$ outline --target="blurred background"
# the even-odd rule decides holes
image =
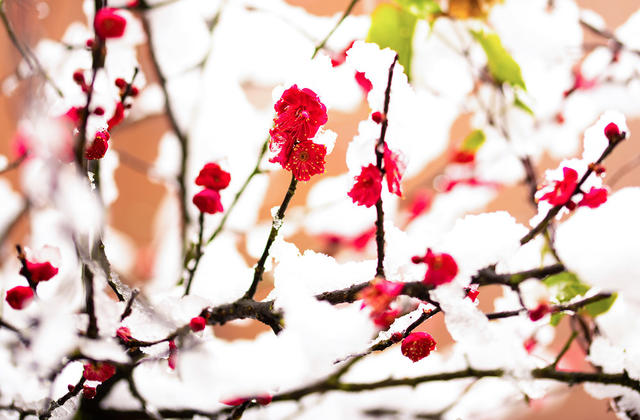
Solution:
[[[154,216],[161,199],[168,191],[160,184],[151,182],[144,173],[144,163],[151,164],[156,158],[159,139],[171,128],[165,116],[153,116],[134,122],[124,122],[115,132],[110,146],[120,153],[121,163],[115,174],[120,196],[109,211],[109,219],[112,226],[129,237],[136,251],[136,267],[129,273],[122,273],[124,280],[132,284],[142,284],[147,276],[154,253],[152,242]],[[60,39],[71,21],[87,22],[82,12],[81,0],[4,0],[7,15],[16,28],[17,36],[28,45],[33,46],[42,38]],[[591,399],[579,386],[560,393],[559,398],[548,397],[543,401],[531,401],[529,410],[521,410],[523,419],[612,419],[616,417],[608,410],[608,402]],[[0,94],[0,153],[12,161],[15,157],[12,142],[18,122],[29,103],[29,83],[20,83],[11,95]],[[365,100],[353,113],[330,111],[327,127],[338,133],[338,142],[327,163],[327,174],[345,173],[346,167],[344,159],[347,143],[357,132],[358,122],[369,115],[368,107]],[[523,186],[505,187],[485,211],[507,209],[520,223],[526,223],[533,214],[533,209],[527,201],[527,187]],[[640,5],[639,0],[577,0],[579,6],[597,11],[606,20],[608,28],[615,28],[624,22]],[[22,58],[12,44],[4,30],[0,30],[0,82],[15,73]],[[282,170],[271,175],[268,193],[260,211],[262,221],[270,218],[270,208],[278,204],[289,180],[289,175]],[[301,6],[314,15],[332,16],[342,12],[349,0],[287,0],[288,3]],[[403,183],[406,195],[403,206],[409,206],[417,187],[432,179],[447,161],[447,156],[442,156],[419,175]],[[632,135],[632,140],[624,143],[607,161],[607,168],[614,170],[633,160],[640,154],[640,146]],[[255,324],[219,328],[215,333],[229,338],[253,336],[263,330]],[[330,253],[330,244],[320,239],[299,234],[290,239],[300,247]],[[28,221],[24,217],[13,231],[2,258],[11,256],[13,244],[21,242],[29,230]],[[151,64],[147,46],[142,46],[138,51],[142,69],[150,83],[158,81]],[[574,368],[585,368],[584,355],[575,343],[563,360]],[[461,118],[454,126],[450,135],[451,144],[458,143],[469,131],[469,119]],[[640,183],[640,170],[633,168],[620,178],[613,190]],[[429,331],[439,339],[439,348],[446,342],[446,331],[440,317],[436,322],[430,321]],[[354,10],[353,14],[370,14],[379,0],[361,0]],[[311,182],[300,185],[291,205],[304,204]],[[490,297],[499,294],[499,290],[487,291],[483,290],[480,297],[482,310],[491,310]],[[255,100],[261,102],[271,100],[271,89],[257,89],[252,94]],[[19,171],[11,171],[1,176],[10,182],[15,190],[19,190]],[[557,166],[558,162],[546,157],[536,164],[539,175],[545,169]],[[567,325],[561,324],[555,346],[558,350],[570,332]],[[585,31],[585,43],[603,43],[602,39]],[[628,123],[631,133],[640,133],[640,121],[631,119]]]

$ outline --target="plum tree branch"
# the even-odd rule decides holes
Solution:
[[[376,166],[380,173],[384,174],[386,168],[383,168],[383,161],[385,146],[385,139],[388,126],[388,121],[387,116],[389,108],[391,92],[391,87],[394,69],[398,59],[398,54],[396,54],[389,68],[387,85],[385,91],[384,104],[383,109],[384,117],[381,122],[381,127],[380,136],[375,146]],[[376,236],[377,258],[376,277],[385,278],[384,267],[385,245],[384,217],[382,193],[375,204],[376,210]]]
[[[585,173],[580,180],[579,180],[572,193],[565,203],[556,205],[549,210],[544,218],[520,240],[521,245],[528,243],[540,233],[545,230],[548,224],[575,195],[581,192],[581,187],[587,179],[594,171],[594,167],[600,164],[622,141],[622,139],[618,141],[610,141],[608,145],[603,152],[594,165],[590,165]]]

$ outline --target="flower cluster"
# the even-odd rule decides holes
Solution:
[[[120,89],[119,98],[116,102],[113,114],[107,121],[107,129],[99,131],[95,134],[93,142],[85,149],[85,159],[90,160],[95,160],[103,158],[108,148],[108,142],[110,135],[110,131],[124,120],[124,111],[131,105],[124,102],[128,96],[136,97],[138,93],[138,88],[128,83],[123,78],[116,78],[115,85]],[[117,9],[105,7],[98,10],[94,18],[94,28],[97,38],[103,41],[112,38],[121,38],[124,34],[127,22],[125,18],[119,14]],[[86,124],[90,109],[72,107],[65,115],[77,126],[84,119]],[[79,85],[83,92],[89,95],[89,91],[93,88],[93,83],[86,82],[83,69],[78,69],[73,74],[73,81]],[[96,42],[91,38],[87,43],[87,47],[94,50],[93,54],[104,53],[99,50],[104,46],[104,42]],[[104,107],[98,106],[90,112],[101,117],[105,112]]]
[[[206,187],[193,197],[193,202],[202,213],[215,214],[224,210],[222,205],[219,191],[226,188],[230,182],[230,174],[222,169],[217,163],[206,163],[195,180],[196,185]]]
[[[386,176],[388,191],[401,197],[402,193],[400,183],[406,166],[403,160],[398,153],[392,151],[385,142],[383,146],[383,167],[381,171],[375,164],[370,164],[361,169],[361,173],[354,178],[355,182],[348,195],[355,204],[370,207],[374,205],[380,199],[382,188],[382,177]]]
[[[269,160],[274,163],[279,163],[284,169],[289,170],[298,181],[308,181],[312,175],[323,173],[327,151],[324,145],[316,144],[311,140],[316,134],[321,126],[328,120],[326,107],[312,90],[305,88],[300,90],[296,84],[285,91],[274,107],[276,112],[274,120],[274,126],[270,131],[271,140],[268,147],[276,155]]]
[[[543,194],[539,200],[547,201],[554,206],[564,206],[570,210],[583,206],[594,209],[607,201],[608,196],[608,192],[607,188],[601,188],[591,187],[588,192],[581,189],[583,180],[579,182],[579,177],[578,173],[575,169],[567,167],[562,167],[563,179],[554,181],[552,185],[553,189]],[[610,145],[614,145],[626,138],[626,133],[620,130],[617,124],[611,122],[605,126],[603,133]],[[600,176],[605,173],[605,169],[599,162],[589,164],[589,170]],[[576,203],[573,199],[578,193],[582,193],[582,198]]]
[[[53,266],[49,261],[41,261],[29,260],[21,253],[19,256],[23,265],[19,273],[28,281],[29,286],[17,286],[7,291],[5,300],[13,309],[18,310],[26,308],[30,303],[34,297],[36,287],[40,282],[47,281],[58,274],[58,268]]]
[[[608,193],[607,188],[597,188],[593,187],[588,191],[582,193],[582,198],[577,204],[571,200],[576,191],[578,183],[578,174],[576,170],[567,167],[563,167],[563,180],[554,181],[553,186],[553,190],[547,192],[539,198],[540,200],[547,201],[552,205],[557,206],[565,206],[571,210],[578,206],[585,206],[591,208],[596,208],[607,201]]]

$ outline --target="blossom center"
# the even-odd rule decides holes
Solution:
[[[433,262],[433,269],[437,270],[443,267],[443,258],[440,256],[435,256]]]
[[[305,150],[304,150],[299,153],[298,158],[301,161],[307,161],[309,158],[309,152]]]

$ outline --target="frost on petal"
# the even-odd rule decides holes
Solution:
[[[640,276],[640,267],[637,263],[637,239],[640,235],[640,225],[637,220],[640,209],[640,187],[623,189],[611,195],[605,203],[595,209],[582,207],[568,220],[558,227],[556,239],[556,247],[558,254],[569,270],[577,274],[580,279],[589,284],[606,290],[623,292],[627,297],[640,302],[640,292],[637,286],[637,280]]]

